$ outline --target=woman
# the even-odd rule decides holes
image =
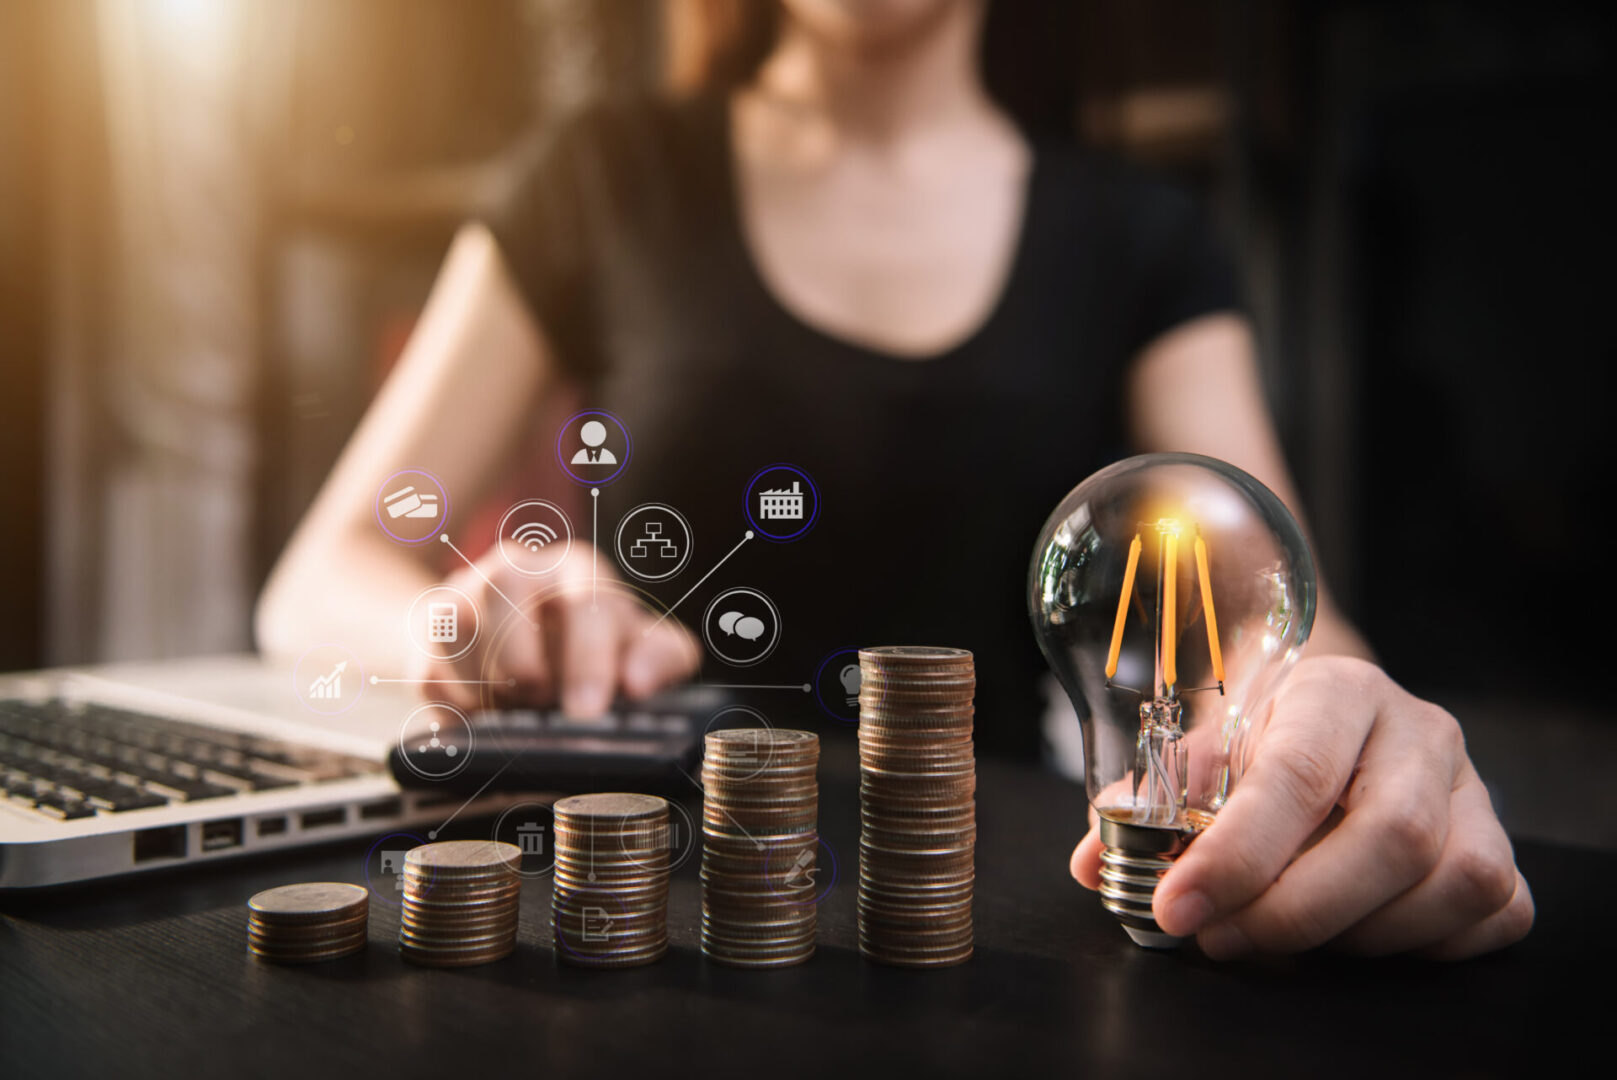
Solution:
[[[987,95],[976,63],[985,12],[977,0],[783,0],[780,6],[708,4],[709,71],[730,71],[733,83],[681,102],[622,105],[575,122],[535,160],[489,221],[458,236],[416,334],[280,563],[260,605],[259,634],[265,649],[288,653],[314,640],[373,641],[432,577],[417,550],[387,543],[368,515],[378,478],[403,465],[430,468],[467,507],[510,471],[538,405],[572,384],[633,428],[635,460],[602,496],[610,515],[653,499],[684,510],[710,563],[741,538],[740,491],[760,466],[788,460],[813,474],[827,510],[799,543],[751,545],[710,585],[768,583],[790,642],[769,663],[793,682],[834,647],[872,640],[942,642],[972,647],[979,657],[979,744],[988,751],[1030,752],[1037,746],[1037,659],[1021,607],[1026,558],[1043,516],[1075,482],[1125,449],[1199,451],[1238,464],[1297,505],[1263,400],[1229,265],[1188,201],[1059,141],[1030,138]],[[1334,944],[1363,952],[1468,956],[1516,941],[1532,924],[1532,900],[1452,717],[1395,686],[1325,596],[1310,647],[1258,736],[1251,766],[1218,819],[1162,881],[1154,911],[1167,933],[1193,934],[1215,958]],[[638,697],[692,673],[699,659],[687,636],[627,601],[567,588],[538,608],[534,625],[460,667],[516,680],[518,697],[556,698],[572,713],[598,713],[618,691]],[[450,579],[482,600],[523,585],[493,553]],[[1093,829],[1073,853],[1073,876],[1096,887],[1099,843]],[[725,40],[766,45],[751,62],[716,33],[721,6],[744,31]],[[396,669],[405,663],[378,640],[371,660]],[[588,554],[575,552],[560,575],[588,574]]]

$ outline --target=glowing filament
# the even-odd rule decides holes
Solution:
[[[1118,664],[1122,639],[1130,601],[1133,591],[1136,572],[1142,545],[1140,536],[1137,532],[1130,545],[1124,580],[1119,600],[1105,671],[1108,679],[1115,677]]]
[[[1221,649],[1219,642],[1206,547],[1198,532],[1194,547],[1205,617],[1205,621],[1213,672],[1216,682],[1223,684],[1225,677]]]
[[[1164,687],[1173,687],[1177,682],[1176,659],[1176,585],[1177,533],[1169,532],[1165,538],[1162,595],[1161,631],[1162,639],[1162,675]]]

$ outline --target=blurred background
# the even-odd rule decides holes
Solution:
[[[1017,18],[991,18],[986,51],[995,92],[1063,103],[1053,122],[1192,185],[1213,205],[1243,264],[1271,398],[1329,580],[1396,679],[1456,711],[1509,826],[1519,833],[1617,846],[1609,787],[1564,774],[1564,761],[1617,762],[1617,728],[1598,680],[1617,557],[1593,523],[1611,491],[1609,286],[1613,168],[1606,153],[1613,20],[1603,5],[1267,0],[1000,0]],[[253,600],[273,561],[409,333],[455,227],[529,140],[590,98],[658,87],[667,6],[646,0],[0,0],[0,567],[0,669],[247,650]],[[1020,50],[1057,46],[1077,58],[1056,94],[993,79]]]

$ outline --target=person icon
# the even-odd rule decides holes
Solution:
[[[612,451],[603,447],[608,432],[604,424],[596,420],[592,420],[585,423],[580,430],[580,437],[585,445],[571,459],[572,465],[617,465],[617,459]]]
[[[395,891],[403,892],[404,877],[400,869],[403,861],[403,852],[393,851],[382,851],[381,856],[381,872],[392,879]]]

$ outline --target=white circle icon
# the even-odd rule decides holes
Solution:
[[[517,503],[509,509],[500,521],[496,539],[496,546],[502,558],[512,569],[529,576],[540,576],[552,572],[564,562],[570,551],[572,536],[570,521],[560,507],[546,500],[534,499]]]
[[[475,741],[471,723],[464,713],[447,703],[430,702],[420,706],[409,714],[401,727],[398,743],[402,760],[414,774],[428,780],[447,780],[463,770],[471,758]]]
[[[647,503],[630,510],[621,520],[616,533],[615,546],[618,562],[628,574],[645,581],[662,581],[673,577],[681,571],[689,561],[693,538],[689,522],[681,513],[666,504]]]
[[[436,661],[449,662],[465,656],[472,648],[480,634],[481,615],[468,593],[454,586],[440,583],[425,589],[416,596],[406,615],[406,633],[413,646],[421,653]]]
[[[704,614],[702,624],[704,639],[711,653],[724,662],[739,667],[752,666],[764,660],[776,649],[781,635],[781,621],[779,611],[769,598],[757,590],[737,587],[721,593],[710,602]]]

